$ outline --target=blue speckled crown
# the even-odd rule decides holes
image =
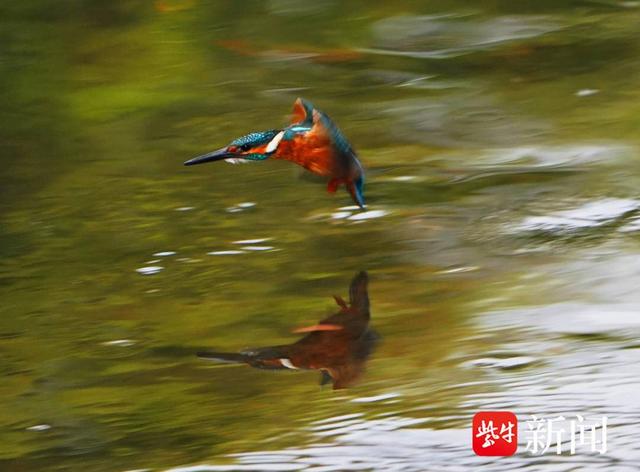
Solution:
[[[269,131],[253,132],[248,134],[244,136],[238,138],[231,142],[231,145],[240,146],[247,144],[252,147],[258,146],[266,143],[272,140],[279,131],[280,130],[267,130]]]

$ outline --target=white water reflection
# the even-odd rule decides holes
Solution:
[[[571,144],[551,146],[521,146],[503,149],[489,150],[474,158],[473,165],[525,165],[535,167],[547,167],[583,165],[600,163],[607,164],[622,160],[632,154],[632,148],[619,144],[601,144]],[[460,160],[468,160],[468,156],[461,156]]]
[[[136,273],[137,272],[142,275],[153,275],[158,273],[164,269],[162,266],[145,266],[147,267],[143,267],[136,269]]]
[[[429,16],[397,16],[384,19],[373,25],[376,48],[369,51],[381,54],[402,55],[418,58],[441,58],[454,57],[464,53],[496,47],[509,42],[537,37],[560,29],[562,27],[557,22],[541,16],[507,16],[483,19],[459,15],[433,15]]]
[[[640,201],[631,199],[623,199],[607,198],[582,205],[572,209],[561,211],[544,216],[532,216],[525,218],[523,222],[514,228],[514,232],[532,232],[563,233],[598,227],[611,223],[622,218],[629,213],[640,210]]]

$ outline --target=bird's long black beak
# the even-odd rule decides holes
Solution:
[[[229,152],[227,147],[225,147],[203,155],[201,155],[193,158],[184,162],[184,165],[187,166],[222,160],[234,157],[233,153]]]

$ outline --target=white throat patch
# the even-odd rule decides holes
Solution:
[[[268,144],[265,152],[270,153],[276,150],[278,146],[284,135],[284,131],[280,131]]]
[[[289,359],[285,358],[281,358],[279,359],[282,365],[287,368],[297,370],[298,368],[293,365]]]

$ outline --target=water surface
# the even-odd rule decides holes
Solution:
[[[161,0],[154,3],[72,1],[53,6],[40,1],[0,6],[1,179],[0,222],[2,297],[0,331],[2,382],[0,466],[4,470],[179,470],[466,470],[481,464],[489,470],[634,470],[640,458],[638,421],[640,241],[639,146],[640,3],[609,1],[514,2],[404,1],[357,4],[329,1],[210,2]],[[334,310],[333,294],[345,296],[350,278],[359,270],[369,271],[372,321],[383,338],[358,384],[345,391],[318,387],[317,372],[268,372],[203,362],[193,355],[203,349],[233,350],[295,341],[291,329],[316,322]],[[182,167],[183,160],[216,148],[245,133],[284,125],[295,97],[303,95],[339,123],[368,169],[366,214],[353,209],[347,193],[327,194],[323,184],[285,162]],[[473,455],[468,427],[475,411],[507,408],[520,415],[608,415],[610,424],[608,453],[531,457],[522,443],[516,457],[498,461]]]

